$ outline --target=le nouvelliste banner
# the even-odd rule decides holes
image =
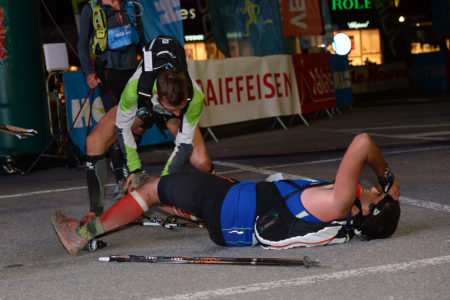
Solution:
[[[405,88],[409,87],[408,72],[406,64],[402,62],[397,63],[392,63],[380,65],[354,66],[356,67],[350,67],[352,89],[354,94],[368,93],[386,90],[392,90]]]
[[[199,124],[203,127],[207,127],[271,117],[275,117],[300,113],[300,107],[294,69],[291,55],[274,55],[261,57],[243,57],[220,60],[188,61],[189,72],[192,79],[199,85],[205,96],[205,104]]]
[[[305,114],[330,108],[336,107],[336,102],[334,90],[333,79],[329,54],[325,53],[319,53],[317,54],[297,54],[292,56],[296,76],[296,80],[299,92],[301,104],[301,110],[302,114]]]

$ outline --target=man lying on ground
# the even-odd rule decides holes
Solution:
[[[350,144],[340,164],[334,184],[316,179],[282,180],[271,182],[237,181],[212,174],[200,172],[176,173],[160,177],[152,177],[116,203],[103,214],[89,223],[81,224],[77,220],[66,217],[62,211],[56,210],[52,218],[54,228],[64,246],[72,255],[76,255],[93,238],[134,221],[155,204],[170,204],[203,218],[207,225],[210,237],[216,244],[226,246],[250,246],[258,244],[270,249],[282,249],[303,246],[327,245],[349,241],[356,233],[367,239],[386,238],[391,236],[396,230],[400,214],[399,198],[400,192],[398,183],[384,159],[380,150],[367,134],[359,134]],[[380,187],[363,190],[359,183],[364,165],[368,165],[376,173]]]

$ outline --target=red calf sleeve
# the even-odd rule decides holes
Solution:
[[[105,231],[109,231],[132,222],[148,210],[147,204],[145,202],[139,195],[136,191],[131,192],[133,193],[128,194],[115,203],[115,204],[99,217],[103,227]]]

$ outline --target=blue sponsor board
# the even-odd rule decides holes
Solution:
[[[86,83],[86,78],[82,71],[76,71],[72,72],[65,72],[63,75],[64,87],[66,103],[67,125],[69,129],[73,126],[70,136],[74,142],[85,155],[85,151],[86,137],[88,132],[90,132],[103,116],[105,112],[97,89],[94,90],[94,96],[86,98],[89,92],[89,88]],[[146,131],[140,144],[142,146],[172,141],[173,137],[167,129],[165,130],[167,137],[166,139],[156,125]],[[91,110],[91,98],[93,101]]]
[[[330,55],[330,59],[331,67],[333,75],[333,80],[335,93],[336,103],[337,107],[344,107],[353,104],[353,93],[351,83],[351,76],[349,68],[348,59],[347,55]]]

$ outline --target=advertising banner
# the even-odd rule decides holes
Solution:
[[[180,0],[169,0],[165,1],[155,0],[139,0],[138,2],[143,6],[143,14],[141,18],[144,31],[145,37],[148,42],[160,35],[169,35],[175,37],[184,46],[184,35],[181,12]]]
[[[261,57],[243,57],[220,60],[188,61],[188,65],[190,76],[201,88],[205,96],[205,103],[200,122],[201,127],[207,127],[271,117],[296,114],[300,112],[298,93],[291,56],[287,55],[276,55]]]
[[[66,103],[67,125],[69,129],[73,126],[70,136],[74,142],[85,155],[85,148],[86,138],[88,131],[88,124],[90,124],[89,133],[103,116],[105,112],[97,89],[94,90],[94,94],[92,108],[92,112],[90,107],[91,97],[88,98],[83,106],[83,103],[89,91],[89,88],[86,84],[86,78],[82,71],[76,71],[72,72],[67,72],[63,73],[63,79]],[[173,138],[169,131],[165,130],[166,134],[168,138],[165,138],[157,127],[153,126],[152,128],[146,131],[140,144],[142,146],[171,141]],[[73,124],[75,119],[77,121]]]
[[[392,63],[380,65],[372,65],[352,67],[350,68],[352,88],[354,94],[376,92],[386,90],[392,90],[408,88],[409,84],[408,77],[408,73],[406,63],[402,62]]]
[[[336,107],[336,102],[334,90],[333,79],[329,55],[326,53],[319,53],[315,54],[297,54],[292,56],[301,105],[301,111],[303,115],[308,113]]]
[[[228,57],[243,56],[264,56],[284,53],[284,48],[279,10],[278,1],[268,0],[209,0],[209,6],[210,10],[214,40],[221,52]]]
[[[279,6],[281,18],[283,35],[289,37],[307,35],[317,35],[321,34],[323,30],[322,23],[321,13],[319,5],[319,0],[279,0]]]
[[[351,82],[351,78],[349,69],[348,56],[346,55],[330,55],[330,59],[333,75],[333,79],[334,87],[335,91],[336,103],[338,107],[344,107],[353,104],[353,95]]]

